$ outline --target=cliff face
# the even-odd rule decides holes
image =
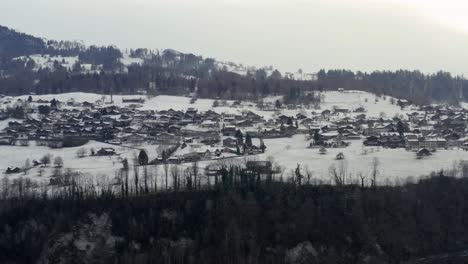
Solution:
[[[62,263],[64,264],[72,262],[77,263],[109,263],[115,255],[115,247],[117,242],[123,239],[113,236],[111,230],[111,223],[108,214],[104,213],[99,216],[92,214],[88,214],[73,225],[70,231],[56,234],[51,237],[47,242],[43,252],[38,263],[50,264],[48,263]]]

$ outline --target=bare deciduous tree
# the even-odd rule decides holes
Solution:
[[[179,169],[177,165],[173,165],[170,170],[173,182],[173,191],[178,191],[179,187]]]
[[[54,165],[59,168],[62,167],[63,167],[64,163],[62,158],[59,156],[58,156],[54,158]]]
[[[86,152],[85,148],[81,148],[77,150],[76,154],[78,158],[83,158],[85,156]]]
[[[374,157],[371,163],[371,174],[372,180],[371,184],[372,186],[376,186],[377,184],[377,177],[379,173],[379,169],[380,163],[379,159],[376,157]]]
[[[198,161],[194,161],[192,164],[191,172],[193,176],[193,186],[196,190],[197,188],[198,182],[198,178],[199,168]]]

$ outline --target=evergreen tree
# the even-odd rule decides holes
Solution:
[[[280,101],[278,100],[276,100],[275,103],[275,108],[278,109],[282,107],[280,106],[282,106]]]
[[[263,139],[260,138],[260,148],[262,151],[262,153],[264,153],[266,148],[266,144],[265,146]]]
[[[402,121],[398,121],[397,124],[397,132],[402,136],[405,130],[405,127]]]
[[[301,185],[303,176],[301,172],[300,166],[298,163],[297,166],[295,170],[296,181],[298,185]]]
[[[247,133],[245,139],[245,143],[247,147],[252,147],[252,140],[250,134]]]
[[[147,165],[148,163],[148,159],[149,159],[147,154],[145,150],[141,150],[139,154],[138,159],[139,165]]]
[[[53,109],[57,109],[57,101],[54,97],[51,101],[51,103],[50,107]]]
[[[238,142],[238,144],[242,144],[243,142],[243,133],[238,129],[235,134],[235,136]]]
[[[320,135],[318,130],[316,130],[314,134],[314,135],[313,139],[314,137],[314,142],[316,145],[318,141],[319,143],[320,139]]]

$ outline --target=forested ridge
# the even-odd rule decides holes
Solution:
[[[466,257],[446,255],[443,259],[423,257],[466,250],[468,246],[468,207],[466,203],[468,195],[468,183],[466,178],[458,179],[441,175],[400,186],[317,185],[276,181],[254,181],[247,183],[232,181],[231,175],[224,177],[216,185],[200,189],[196,188],[157,192],[151,190],[124,195],[103,190],[96,192],[94,188],[81,189],[73,184],[59,195],[34,195],[23,190],[22,196],[14,198],[2,198],[0,202],[0,263],[297,263],[459,263],[466,261]]]
[[[77,91],[100,93],[133,94],[140,88],[150,93],[161,94],[186,95],[196,91],[199,97],[227,99],[258,99],[268,95],[286,95],[286,101],[292,103],[301,101],[306,91],[323,90],[335,90],[339,88],[363,90],[379,94],[385,94],[412,101],[419,104],[434,102],[444,102],[455,104],[468,98],[468,82],[465,78],[441,71],[433,74],[425,74],[418,71],[399,70],[395,71],[354,72],[347,70],[320,70],[314,80],[290,80],[277,70],[267,71],[261,68],[253,71],[250,67],[244,75],[232,71],[227,67],[220,67],[216,60],[192,54],[186,54],[171,50],[158,51],[146,49],[137,49],[129,51],[130,57],[143,59],[143,63],[124,66],[121,61],[123,51],[113,46],[102,47],[92,46],[88,47],[78,42],[46,40],[12,30],[5,27],[0,27],[0,93],[14,95],[34,93],[38,94],[72,92]],[[39,54],[54,56],[77,56],[78,60],[72,68],[64,68],[58,60],[53,69],[47,68],[36,69],[34,61],[24,61],[13,58],[32,55]],[[83,71],[84,64],[94,66],[93,71]]]

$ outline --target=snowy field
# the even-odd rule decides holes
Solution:
[[[243,102],[240,106],[236,107],[222,106],[214,108],[212,107],[214,99],[198,99],[194,104],[190,104],[191,97],[161,95],[147,99],[145,95],[113,95],[114,105],[121,106],[129,105],[122,102],[122,98],[142,98],[146,100],[140,109],[145,110],[167,110],[171,108],[175,110],[185,110],[188,108],[195,108],[201,111],[213,110],[220,113],[226,113],[237,114],[246,111],[252,111],[263,116],[267,119],[271,118],[275,115],[282,114],[291,116],[302,113],[310,117],[312,111],[320,112],[326,109],[331,110],[335,107],[346,108],[352,111],[362,106],[367,110],[366,115],[373,117],[379,117],[382,112],[389,118],[398,115],[403,115],[415,111],[413,107],[408,107],[403,110],[395,104],[391,104],[389,95],[385,100],[379,97],[377,103],[375,99],[378,97],[371,93],[360,91],[346,91],[342,92],[334,91],[323,92],[323,101],[319,110],[309,109],[304,108],[291,110],[284,109],[280,112],[274,111],[263,111],[256,108],[254,102]],[[83,102],[85,101],[93,103],[99,100],[110,102],[110,96],[104,96],[99,94],[76,92],[72,93],[41,95],[37,95],[33,96],[34,100],[42,99],[49,100],[56,99],[63,102],[73,99],[77,102]],[[270,97],[265,99],[265,102],[271,102],[281,97]],[[28,95],[12,98],[15,99],[19,98],[26,100]],[[348,116],[356,115],[358,113],[349,113]],[[233,101],[226,101],[230,105]]]
[[[338,170],[345,166],[349,179],[356,180],[360,173],[370,179],[372,159],[376,158],[380,161],[378,178],[379,184],[392,184],[406,181],[409,177],[414,179],[429,175],[432,171],[448,170],[452,169],[462,160],[468,160],[468,152],[456,149],[450,150],[439,150],[431,156],[416,160],[416,153],[402,149],[387,149],[376,147],[364,147],[361,140],[351,141],[350,147],[338,149],[329,149],[326,155],[320,155],[317,148],[311,149],[306,147],[309,143],[304,135],[296,135],[291,138],[275,139],[264,139],[267,148],[264,154],[246,157],[247,160],[272,160],[278,165],[282,167],[283,176],[286,180],[299,163],[304,174],[306,168],[312,172],[313,177],[327,182],[331,180],[329,170],[333,163]],[[106,175],[110,178],[114,177],[118,169],[122,168],[122,159],[127,158],[131,164],[139,150],[132,148],[111,145],[93,141],[81,147],[58,149],[53,149],[43,146],[32,146],[27,147],[15,146],[0,146],[0,165],[2,174],[8,166],[16,166],[21,167],[25,164],[25,160],[38,160],[46,154],[52,154],[52,162],[55,156],[63,157],[65,168],[70,168],[90,176],[99,176]],[[102,147],[112,147],[116,149],[117,155],[109,157],[88,156],[91,149],[97,150]],[[34,168],[27,175],[33,179],[47,182],[54,168],[44,169],[40,178],[39,168]],[[151,158],[156,158],[156,146],[145,146],[141,148],[146,150]],[[87,156],[79,159],[76,154],[79,148],[86,148]],[[335,156],[342,151],[346,157],[341,161],[335,160]],[[203,166],[218,161],[204,161],[199,164]],[[245,157],[236,157],[233,162],[242,162]],[[23,173],[9,176],[12,179],[23,176]],[[181,169],[189,168],[192,164],[182,164]],[[234,160],[229,159],[222,161],[228,163]],[[162,174],[162,169],[160,165],[157,170]]]
[[[67,57],[57,56],[44,55],[38,54],[34,54],[36,55],[24,56],[16,58],[14,59],[18,60],[25,61],[25,63],[30,60],[34,61],[35,65],[33,70],[38,70],[41,68],[53,69],[54,67],[54,63],[57,62],[63,67],[69,70],[71,70],[72,69],[74,64],[78,61],[78,56]]]
[[[86,175],[91,175],[95,176],[102,175],[106,175],[112,178],[118,169],[122,168],[122,159],[127,158],[131,164],[139,150],[134,148],[122,147],[94,141],[91,141],[85,145],[80,147],[53,149],[46,146],[34,146],[35,142],[31,142],[30,146],[26,147],[18,146],[0,146],[0,173],[4,173],[8,166],[12,166],[23,167],[28,158],[31,164],[33,160],[40,160],[44,155],[48,154],[52,155],[51,163],[53,163],[55,157],[61,157],[64,162],[64,168],[69,168],[75,171],[78,171]],[[53,170],[52,166],[46,168],[42,168],[43,172],[41,173],[39,168],[33,168],[28,172],[28,176],[36,180],[43,180],[47,181]],[[98,150],[103,147],[110,147],[115,148],[117,155],[113,156],[90,156],[91,149]],[[86,156],[82,158],[77,158],[77,151],[82,148],[86,149]],[[156,146],[153,148],[147,146],[143,148],[153,155],[156,151]],[[23,176],[23,172],[19,174],[14,174],[9,176],[10,179]]]
[[[374,94],[362,91],[346,91],[342,92],[334,91],[323,92],[324,96],[324,102],[321,103],[321,108],[331,110],[335,106],[342,108],[347,108],[351,110],[355,109],[359,107],[363,107],[367,110],[366,115],[374,117],[378,117],[382,111],[386,116],[390,118],[394,116],[412,112],[415,110],[410,107],[404,110],[403,110],[395,103],[398,99],[394,98],[395,104],[391,104],[391,97],[386,95],[386,100],[382,99],[384,97],[378,98]],[[376,97],[379,100],[376,103]]]
[[[417,178],[421,176],[426,176],[435,171],[453,169],[454,165],[462,160],[468,160],[468,152],[457,149],[449,150],[439,150],[431,156],[420,159],[416,159],[416,153],[402,149],[386,149],[379,147],[364,147],[361,140],[350,140],[351,144],[348,148],[327,149],[327,154],[323,155],[319,155],[319,149],[312,149],[306,148],[309,144],[306,140],[306,136],[302,135],[297,135],[293,137],[278,140],[270,139],[265,139],[264,141],[267,147],[265,154],[258,155],[258,159],[263,160],[273,157],[274,161],[285,168],[285,176],[289,176],[294,168],[299,164],[303,170],[307,166],[314,176],[325,181],[330,180],[329,169],[333,164],[338,168],[344,164],[350,177],[356,179],[360,173],[365,176],[370,176],[372,160],[377,157],[380,162],[378,180],[380,184],[388,183],[403,182],[409,177]],[[342,161],[338,161],[334,159],[339,152],[343,152],[346,158]]]

